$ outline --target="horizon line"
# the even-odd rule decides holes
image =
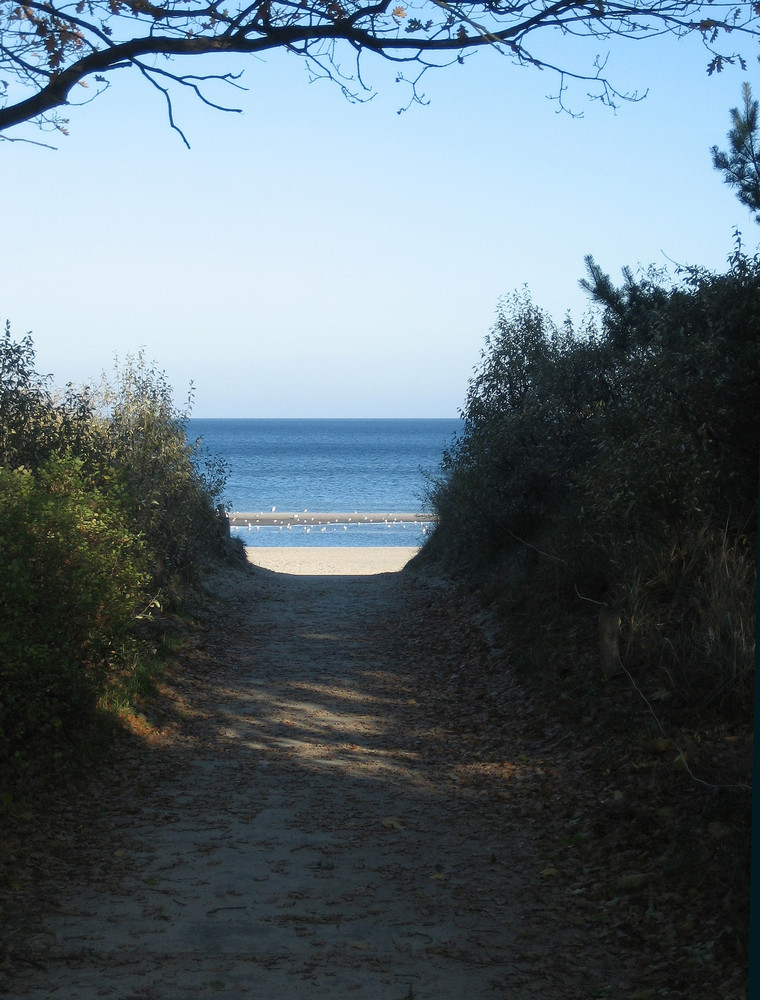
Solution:
[[[238,416],[215,416],[191,414],[188,419],[221,420],[343,420],[460,420],[462,415],[446,416]]]

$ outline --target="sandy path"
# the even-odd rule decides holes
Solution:
[[[452,664],[424,647],[412,623],[444,593],[408,575],[288,576],[253,569],[246,575],[219,578],[205,631],[175,680],[161,738],[132,765],[136,793],[102,807],[110,844],[80,877],[80,886],[61,889],[52,912],[28,941],[28,964],[7,995],[28,998],[167,1000],[193,997],[424,1000],[590,996],[591,982],[610,982],[598,964],[586,980],[573,961],[586,964],[543,879],[528,829],[509,821],[511,787],[504,774],[459,767],[460,752],[437,722],[422,681],[438,676],[442,689]],[[427,674],[414,673],[423,658]]]

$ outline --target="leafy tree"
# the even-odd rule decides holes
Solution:
[[[230,54],[253,56],[279,49],[303,57],[313,77],[333,79],[350,98],[360,100],[369,93],[361,75],[364,54],[379,56],[399,66],[398,79],[410,85],[410,103],[421,98],[416,87],[427,69],[462,61],[466,52],[485,46],[493,47],[516,63],[550,70],[558,76],[560,102],[569,80],[591,84],[592,96],[612,105],[623,96],[605,76],[604,60],[597,59],[585,69],[574,68],[566,58],[556,65],[533,44],[549,34],[607,40],[613,37],[645,39],[664,34],[700,36],[709,53],[708,72],[720,71],[726,63],[744,63],[740,55],[719,49],[728,33],[758,38],[760,17],[756,3],[695,0],[464,0],[414,0],[409,4],[367,0],[261,0],[228,5],[209,0],[0,0],[0,93],[5,101],[0,111],[0,133],[20,123],[34,121],[64,130],[65,121],[58,112],[79,93],[86,102],[94,95],[78,88],[95,86],[95,95],[107,87],[115,70],[134,68],[166,98],[171,126],[177,128],[172,115],[171,89],[175,84],[188,89],[209,105],[221,108],[204,85],[214,81],[236,86],[240,75],[228,72],[199,76],[167,68],[167,59]]]
[[[758,101],[752,99],[750,83],[746,82],[742,86],[743,108],[734,108],[730,111],[733,126],[727,135],[729,146],[729,152],[720,151],[716,145],[711,148],[714,167],[724,173],[724,179],[726,183],[738,189],[737,196],[742,203],[755,213],[755,220],[760,225],[760,124],[758,120]]]

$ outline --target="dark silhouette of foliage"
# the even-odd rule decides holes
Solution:
[[[523,293],[503,303],[466,399],[463,432],[448,454],[430,496],[440,520],[429,547],[490,583],[510,603],[541,592],[560,609],[580,600],[612,604],[621,610],[627,663],[663,673],[651,682],[693,708],[723,705],[747,712],[752,703],[754,585],[760,392],[760,260],[746,256],[738,243],[724,275],[693,267],[681,268],[674,278],[653,270],[637,276],[627,269],[618,288],[590,257],[584,285],[597,309],[593,319],[576,331],[568,319],[560,328]]]

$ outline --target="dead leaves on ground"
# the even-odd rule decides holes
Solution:
[[[410,610],[411,647],[399,648],[421,683],[420,699],[433,727],[448,733],[444,750],[461,779],[490,798],[494,823],[529,823],[540,860],[533,877],[583,937],[608,943],[635,970],[636,998],[744,1000],[747,992],[752,733],[714,729],[678,734],[675,741],[662,737],[629,690],[601,685],[592,705],[573,714],[572,696],[563,700],[561,683],[552,695],[510,669],[509,654],[490,639],[496,633],[480,610],[451,592],[432,599],[422,591]]]

